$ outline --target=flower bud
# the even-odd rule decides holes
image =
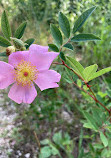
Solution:
[[[22,40],[15,38],[10,37],[13,42],[14,45],[18,50],[22,50],[20,49],[25,46],[25,44]]]
[[[21,47],[20,51],[21,50],[22,51],[26,50],[26,47]]]
[[[6,54],[8,57],[11,53],[15,52],[15,47],[14,46],[10,46],[6,48]]]

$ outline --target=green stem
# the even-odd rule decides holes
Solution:
[[[59,51],[60,53],[64,45],[68,43],[69,41],[70,43],[71,38],[71,36],[66,43],[62,45]]]
[[[62,63],[62,65],[63,65],[76,74],[85,84],[88,88],[89,90],[92,94],[92,95],[88,92],[84,90],[84,89],[80,87],[74,82],[74,83],[78,88],[82,90],[90,96],[95,102],[100,104],[109,114],[110,117],[111,115],[111,110],[110,110],[96,98],[96,97],[90,86],[89,84],[88,86],[88,83],[75,71],[70,67],[61,59]],[[60,53],[64,45],[68,43],[69,41],[70,43],[71,38],[69,38],[67,42],[61,46],[60,51]],[[56,64],[57,64],[57,63],[56,62]],[[59,62],[59,64],[60,64],[60,63]]]

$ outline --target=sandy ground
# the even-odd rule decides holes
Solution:
[[[15,109],[12,103],[13,102],[5,102],[3,94],[0,94],[0,158],[8,158],[10,154],[13,150],[11,146],[15,145],[14,144],[14,142],[11,142],[11,136],[14,128],[15,128],[14,124],[14,120],[17,115],[15,112]]]
[[[17,146],[17,140],[16,142],[17,136],[17,134],[13,132],[16,131],[17,131],[20,124],[21,123],[22,125],[22,122],[17,123],[17,116],[20,115],[16,113],[16,107],[14,106],[14,102],[8,99],[8,102],[7,99],[7,91],[0,91],[0,158],[36,158],[36,156],[32,156],[30,152],[30,148],[31,148],[34,146],[31,144],[28,145],[28,143],[24,144],[21,146],[18,145],[18,149]],[[33,151],[36,155],[37,153],[34,149]]]

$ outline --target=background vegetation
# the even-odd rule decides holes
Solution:
[[[68,84],[64,78],[62,78],[58,89],[51,89],[41,92],[38,89],[38,96],[30,107],[14,104],[19,117],[16,118],[16,122],[22,122],[22,125],[17,126],[17,129],[13,131],[13,138],[16,142],[14,149],[15,152],[10,153],[10,157],[14,157],[16,154],[16,150],[23,148],[22,155],[25,150],[27,141],[31,146],[34,145],[34,148],[38,149],[36,155],[41,158],[51,157],[74,158],[102,158],[111,157],[111,153],[110,151],[111,145],[106,148],[104,148],[102,143],[100,143],[100,139],[96,133],[91,130],[83,128],[84,117],[81,111],[86,109],[89,113],[95,106],[95,102],[88,97],[85,93],[81,92],[75,87],[71,84]],[[83,33],[88,32],[93,33],[100,37],[102,40],[98,42],[82,42],[73,44],[74,50],[70,55],[76,57],[76,59],[80,61],[83,66],[86,66],[97,63],[99,67],[99,69],[107,67],[111,65],[111,0],[43,0],[0,0],[0,12],[2,15],[3,9],[7,10],[8,15],[13,31],[14,32],[19,24],[24,21],[28,22],[27,28],[25,33],[24,40],[28,38],[36,38],[35,43],[42,45],[47,45],[52,42],[52,37],[50,33],[50,23],[55,23],[58,27],[58,12],[61,11],[69,18],[73,26],[74,21],[82,12],[91,7],[96,5],[97,7],[96,11],[94,12],[79,32]],[[110,73],[100,78],[96,79],[92,84],[97,96],[102,102],[110,107],[111,95],[111,83],[110,79],[111,75]],[[66,76],[64,69],[59,66],[51,66],[64,76]],[[31,158],[33,158],[34,154],[32,148],[30,147]],[[5,51],[1,49],[0,52]],[[68,50],[66,53],[69,54]],[[36,131],[37,135],[34,134]],[[41,152],[38,151],[41,149]],[[0,60],[4,60],[3,58]]]

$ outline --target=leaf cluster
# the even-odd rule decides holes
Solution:
[[[61,12],[59,12],[58,21],[60,29],[56,26],[57,25],[51,24],[50,27],[51,33],[54,39],[54,43],[56,44],[49,44],[49,48],[54,51],[59,52],[60,52],[60,55],[59,55],[62,60],[66,62],[67,60],[68,65],[71,65],[72,69],[86,82],[88,82],[110,71],[111,71],[111,67],[106,68],[99,71],[97,71],[98,66],[97,65],[97,64],[92,65],[85,68],[75,59],[68,56],[66,57],[63,51],[61,50],[64,48],[66,48],[73,51],[74,50],[73,45],[74,42],[91,41],[96,41],[101,39],[95,35],[88,33],[87,34],[85,33],[82,34],[80,33],[76,35],[74,34],[77,33],[79,31],[89,17],[94,11],[96,8],[94,5],[93,7],[89,9],[82,13],[82,15],[75,21],[73,29],[71,31],[70,23],[67,17]]]
[[[12,45],[15,45],[13,46],[17,49],[15,50],[21,50],[28,49],[30,45],[34,42],[34,39],[32,38],[29,39],[24,42],[20,39],[23,38],[24,33],[27,25],[27,22],[26,21],[20,24],[16,30],[13,36],[12,34],[11,27],[9,23],[8,17],[6,12],[5,10],[2,14],[1,21],[1,28],[3,35],[4,36],[0,36],[0,46],[8,48],[6,47],[8,47]],[[5,51],[4,53],[0,53],[0,56],[6,56],[6,55]]]
[[[52,139],[54,140],[52,141],[48,139],[45,139],[41,141],[41,145],[44,145],[44,147],[42,147],[39,157],[42,158],[47,158],[53,156],[51,155],[56,155],[57,157],[57,154],[59,158],[63,158],[62,157],[59,150],[60,150],[60,149],[64,151],[66,155],[70,158],[73,158],[73,155],[71,153],[73,149],[74,145],[68,133],[64,133],[64,134],[63,136],[61,131],[60,131],[56,133],[55,133]]]

